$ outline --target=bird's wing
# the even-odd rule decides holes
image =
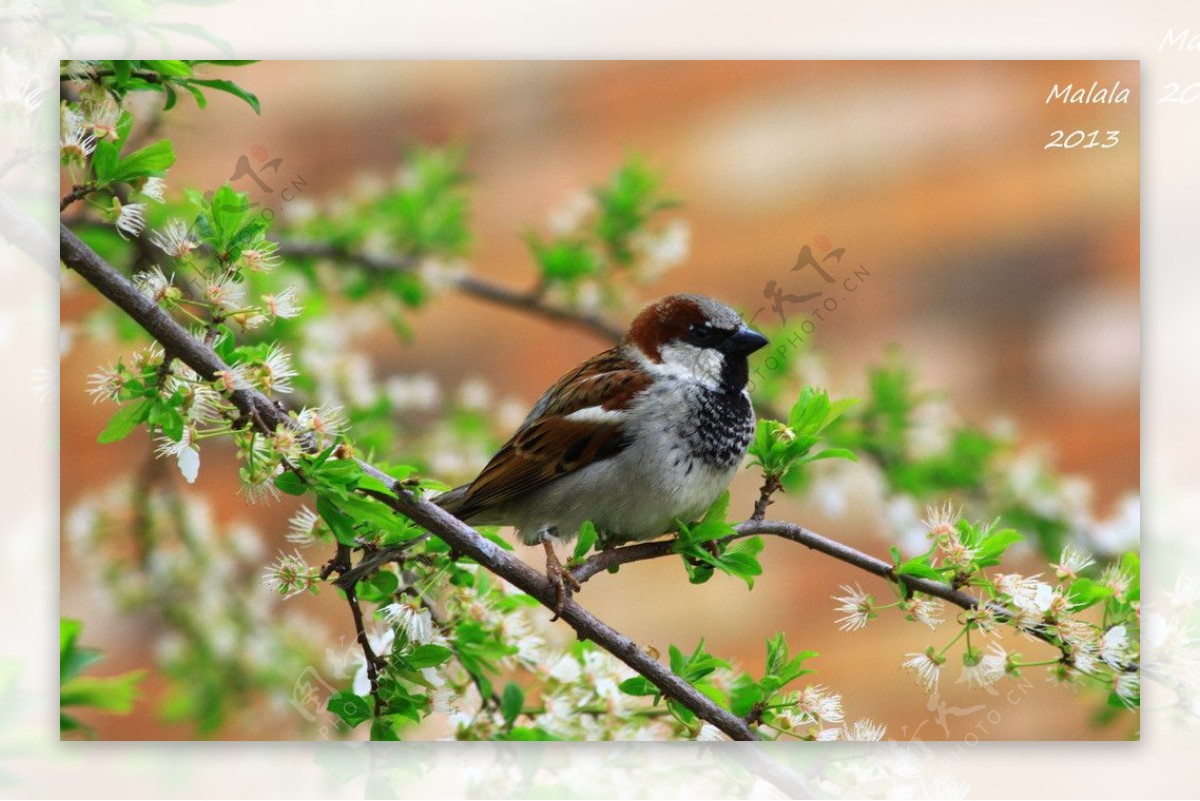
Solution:
[[[503,446],[457,501],[455,513],[464,519],[482,510],[504,504],[552,481],[620,453],[629,444],[623,432],[627,411],[634,396],[646,388],[652,379],[637,365],[614,349],[598,355],[564,377],[544,394],[512,439]]]

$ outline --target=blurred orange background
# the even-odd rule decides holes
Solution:
[[[472,189],[470,269],[516,289],[531,286],[535,272],[520,236],[635,151],[662,174],[691,228],[690,260],[643,291],[643,302],[673,291],[703,291],[747,311],[763,307],[767,281],[784,283],[801,247],[823,234],[871,277],[821,325],[817,339],[834,387],[861,394],[866,370],[897,344],[926,388],[941,389],[968,420],[984,423],[1001,414],[1017,423],[1023,441],[1048,445],[1060,470],[1089,478],[1102,517],[1139,482],[1139,78],[1137,62],[546,62],[270,62],[226,71],[263,101],[261,117],[236,100],[215,93],[204,111],[184,99],[161,126],[179,155],[168,190],[215,187],[231,177],[238,157],[258,147],[283,160],[279,175],[303,177],[305,199],[321,200],[351,191],[360,175],[392,176],[405,144],[460,142],[468,147]],[[933,641],[926,631],[886,613],[862,632],[838,632],[830,596],[851,581],[882,594],[883,584],[816,553],[768,539],[754,592],[727,576],[693,587],[673,559],[633,565],[587,583],[579,601],[617,629],[664,653],[670,643],[690,650],[701,636],[711,651],[759,671],[766,637],[783,630],[794,647],[819,651],[817,680],[845,694],[848,717],[886,721],[890,739],[1117,739],[1129,736],[1132,723],[1091,728],[1096,701],[1085,704],[1035,671],[1019,694],[988,697],[943,678],[942,699],[952,711],[935,709],[898,664]],[[449,292],[414,314],[411,343],[383,329],[371,349],[377,374],[430,372],[451,389],[472,375],[529,404],[562,372],[608,345],[586,334]],[[62,507],[142,463],[147,445],[144,433],[104,448],[94,443],[112,408],[93,406],[84,391],[88,374],[121,352],[79,339],[62,364]],[[126,619],[96,603],[87,570],[63,545],[62,614],[85,619],[85,643],[109,653],[105,672],[151,666],[155,621]],[[282,546],[290,505],[251,507],[233,496],[237,480],[233,459],[207,456],[196,489],[218,504],[220,520],[251,520],[265,534],[267,554]],[[876,512],[854,509],[834,521],[804,498],[783,498],[771,511],[882,557],[888,547]],[[107,739],[187,739],[190,728],[160,723],[145,702],[130,717],[84,716]],[[1071,105],[1044,102],[1052,85],[1117,82],[1132,90],[1129,104]],[[1120,130],[1120,145],[1109,149],[1043,149],[1053,130]],[[344,605],[331,593],[289,600],[348,638],[352,631]],[[299,717],[295,730],[259,730],[247,723],[219,733],[226,738],[305,738]],[[734,484],[734,508],[748,513],[757,487],[748,472]],[[100,301],[77,294],[64,297],[64,321],[76,320]],[[284,202],[244,181],[235,185],[275,210]],[[163,686],[153,674],[146,684],[151,701]],[[521,550],[536,565],[541,552]]]

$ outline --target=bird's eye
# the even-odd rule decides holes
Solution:
[[[699,347],[712,347],[718,345],[727,338],[730,332],[715,328],[707,323],[701,323],[690,326],[689,333],[687,338],[688,342]]]

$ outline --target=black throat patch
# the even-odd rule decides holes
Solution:
[[[689,420],[680,421],[675,431],[688,443],[692,455],[716,469],[734,469],[741,461],[754,431],[754,416],[750,402],[742,390],[744,381],[736,391],[723,387],[717,390],[711,390],[696,386],[690,387],[692,416]]]

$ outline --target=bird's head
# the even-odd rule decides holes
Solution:
[[[625,344],[635,349],[651,372],[667,373],[708,386],[739,391],[745,386],[748,378],[747,356],[767,344],[767,338],[747,326],[733,309],[708,297],[695,294],[676,294],[664,298],[642,310],[633,321],[625,338]]]

